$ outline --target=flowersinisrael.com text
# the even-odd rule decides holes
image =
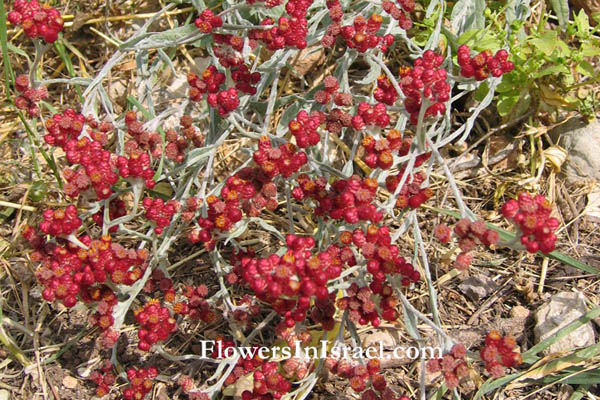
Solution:
[[[378,342],[378,346],[372,346],[364,348],[359,346],[354,347],[340,344],[330,347],[330,342],[326,340],[321,340],[318,346],[302,346],[302,341],[295,341],[294,346],[275,346],[271,347],[265,346],[239,346],[223,347],[221,342],[217,342],[213,340],[204,340],[199,342],[201,347],[201,357],[206,358],[213,356],[220,359],[240,357],[245,358],[252,358],[257,355],[263,359],[271,357],[275,359],[302,358],[325,358],[330,357],[336,359],[401,359],[405,358],[412,359],[421,359],[442,358],[443,351],[441,347],[424,346],[420,348],[413,346],[397,346],[391,349],[385,349],[382,342]]]

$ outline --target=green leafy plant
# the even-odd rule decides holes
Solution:
[[[511,52],[514,56],[515,70],[506,76],[497,88],[498,96],[498,111],[501,116],[519,116],[530,110],[552,111],[558,108],[591,112],[588,102],[575,96],[575,89],[597,82],[597,72],[591,62],[591,58],[600,55],[600,39],[595,34],[599,27],[591,28],[586,14],[582,9],[575,17],[574,22],[568,21],[565,35],[554,29],[547,28],[548,16],[542,17],[539,23],[530,28],[529,32],[525,33],[525,22],[514,20],[512,33],[508,36]]]

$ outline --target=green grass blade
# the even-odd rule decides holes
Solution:
[[[14,75],[8,54],[7,29],[7,15],[3,1],[0,5],[0,44],[2,50],[6,85],[7,91],[14,82]]]
[[[38,142],[36,133],[32,130],[27,121],[21,112],[19,112],[18,115],[25,128],[31,143],[32,149],[32,160],[36,169],[37,175],[41,180],[41,174],[39,170],[39,166],[37,164],[37,160],[33,151],[34,148],[38,150],[52,170],[55,177],[60,188],[63,189],[63,183],[55,160],[53,154],[49,155],[44,149]]]
[[[68,73],[71,78],[76,77],[73,65],[70,57],[66,50],[66,47],[72,47],[61,34],[60,40],[54,41],[54,47],[64,63]],[[81,89],[78,85],[75,85],[75,88],[79,96],[81,102],[83,103],[83,99]]]
[[[5,82],[8,93],[11,86],[14,85],[14,75],[8,54],[7,27],[7,15],[3,1],[0,5],[0,46],[2,50],[5,76]]]
[[[502,377],[495,380],[491,378],[482,385],[475,395],[474,399],[476,400],[480,398],[484,395],[494,390],[504,386],[523,375],[525,372],[521,372]]]
[[[591,386],[590,384],[586,384],[578,387],[578,389],[573,393],[569,399],[570,400],[579,400],[583,398],[586,396],[588,391]]]
[[[566,29],[569,17],[569,7],[568,0],[550,0],[551,5],[553,10],[556,14],[558,18],[559,24],[562,31],[565,31]]]

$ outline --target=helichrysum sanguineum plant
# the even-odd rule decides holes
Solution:
[[[449,338],[437,324],[408,306],[406,295],[419,286],[432,285],[416,213],[436,195],[431,186],[432,167],[445,164],[438,151],[444,145],[469,134],[472,124],[455,131],[449,125],[455,93],[469,91],[485,81],[490,93],[473,114],[473,120],[492,99],[494,88],[514,67],[506,50],[474,52],[465,45],[440,48],[434,43],[421,48],[410,40],[416,2],[410,0],[374,2],[363,8],[339,0],[250,0],[198,10],[192,23],[166,33],[148,33],[145,27],[118,51],[138,54],[198,41],[210,55],[210,65],[200,72],[176,70],[187,79],[187,94],[164,109],[142,93],[154,78],[146,77],[135,108],[119,115],[109,105],[102,85],[85,83],[83,104],[55,104],[56,114],[40,109],[39,101],[53,102],[43,84],[20,74],[15,81],[15,107],[44,122],[43,148],[64,151],[59,171],[69,206],[42,210],[38,225],[28,226],[22,234],[31,245],[44,300],[72,307],[81,302],[90,308],[89,322],[100,330],[102,347],[117,346],[127,314],[135,331],[139,350],[166,355],[165,343],[190,321],[206,326],[224,318],[232,329],[216,341],[223,348],[250,343],[264,326],[258,322],[276,320],[275,336],[291,344],[298,339],[304,347],[323,332],[333,332],[332,343],[342,339],[344,331],[355,332],[355,325],[376,327],[401,320],[404,313],[433,326],[448,348],[442,358],[428,361],[427,371],[443,373],[447,388],[456,388],[468,375],[466,348]],[[213,353],[209,359],[219,366],[211,382],[201,382],[185,374],[172,375],[178,386],[193,399],[209,399],[247,375],[252,377],[252,387],[242,392],[241,399],[279,399],[288,394],[304,399],[318,378],[319,360],[243,357],[224,359]],[[545,196],[523,193],[503,205],[501,213],[516,226],[520,241],[527,251],[549,253],[555,249],[557,221]],[[466,208],[451,174],[447,171],[462,218],[452,227],[439,223],[431,234],[445,245],[455,237],[460,251],[453,265],[462,272],[471,265],[475,248],[507,244]],[[409,400],[389,386],[377,360],[325,360],[321,366],[345,380],[362,400]],[[338,68],[327,72],[314,88],[291,99],[278,96],[283,67],[304,49],[338,53]],[[123,399],[148,399],[159,370],[134,366],[120,374],[120,367],[106,360],[91,376],[100,397],[115,391],[120,382]],[[16,0],[7,20],[31,38],[55,43],[64,25],[58,10],[35,1]],[[178,280],[169,266],[170,249],[183,242],[195,249],[205,249],[214,280],[194,286]],[[485,369],[496,378],[522,362],[513,340],[491,331],[479,353]],[[279,240],[279,248],[270,251],[246,246],[240,238],[250,232],[252,223]],[[243,148],[236,162],[216,171],[224,142],[234,138]],[[417,254],[408,252],[390,221],[392,215],[415,233]],[[413,61],[394,72],[388,57],[390,49],[403,41]],[[357,85],[347,71],[358,58],[367,62],[373,70]],[[337,143],[348,143],[347,163],[332,158],[329,150]],[[95,76],[102,83],[119,55]],[[299,232],[297,222],[306,216],[312,228]],[[314,323],[320,328],[316,333],[306,328]],[[437,320],[437,305],[432,297],[432,308]],[[253,18],[245,19],[248,10],[256,11]],[[165,121],[174,114],[177,123]],[[115,352],[111,362],[121,362]],[[274,110],[287,107],[281,116]]]

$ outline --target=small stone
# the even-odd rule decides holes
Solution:
[[[481,274],[477,274],[479,275],[472,276],[466,279],[459,285],[459,289],[470,298],[475,301],[479,301],[484,298],[488,296],[498,289],[498,284],[490,278]]]
[[[581,292],[561,292],[551,297],[549,301],[540,307],[535,313],[536,325],[534,329],[535,339],[536,344],[546,339],[559,333],[560,330],[575,320],[587,313],[585,298]],[[569,334],[543,351],[545,355],[565,351],[569,351],[581,347],[592,345],[595,343],[595,331],[590,321]]]
[[[528,318],[530,314],[530,310],[525,307],[519,305],[514,307],[513,307],[510,312],[511,313],[511,317],[515,319],[526,319]]]
[[[558,144],[568,152],[564,172],[569,182],[576,182],[585,179],[593,179],[600,182],[600,122],[597,120],[591,123],[587,124],[585,120],[581,118],[574,118],[558,126],[550,131],[550,136],[559,140]]]
[[[65,376],[62,381],[63,386],[68,389],[72,389],[76,388],[78,384],[78,380],[75,378],[71,376]]]
[[[392,349],[397,345],[397,341],[388,330],[380,330],[367,335],[364,340],[364,348],[374,347],[379,348],[381,342],[383,349]]]

